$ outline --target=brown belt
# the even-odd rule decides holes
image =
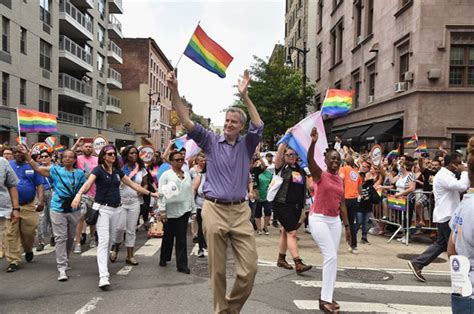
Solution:
[[[244,199],[231,201],[229,200],[223,200],[215,198],[209,196],[205,196],[205,199],[214,203],[224,205],[239,205],[245,202],[247,201]]]

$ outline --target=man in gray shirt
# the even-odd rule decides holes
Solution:
[[[18,223],[20,211],[18,197],[18,193],[16,186],[18,182],[18,178],[7,160],[0,156],[0,249],[3,244],[3,240],[6,228],[7,230],[10,225]],[[7,245],[5,254],[9,263],[11,257],[8,248],[11,245]]]
[[[173,105],[181,122],[188,131],[188,136],[195,141],[205,153],[207,158],[207,174],[203,189],[205,199],[202,210],[203,229],[208,247],[209,268],[213,293],[214,313],[239,313],[251,293],[257,270],[257,253],[253,227],[250,222],[251,211],[245,199],[249,174],[250,162],[263,133],[263,123],[256,108],[249,97],[247,91],[250,80],[250,73],[246,70],[237,87],[250,116],[250,121],[248,133],[242,137],[240,133],[245,126],[247,118],[245,112],[238,108],[231,108],[227,110],[224,126],[224,135],[220,136],[203,128],[200,124],[192,122],[186,113],[185,108],[178,91],[178,83],[175,76],[172,72],[167,75],[167,82],[171,92]],[[228,239],[231,243],[237,273],[232,291],[226,297],[226,256]]]

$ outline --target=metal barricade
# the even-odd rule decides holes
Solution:
[[[419,230],[437,230],[437,228],[433,222],[434,197],[432,192],[428,192],[417,190],[409,194],[407,198],[412,200],[411,202],[407,202],[406,228],[406,245],[408,245],[411,233],[410,230],[414,229]],[[420,220],[424,223],[419,224]]]
[[[389,243],[402,231],[404,223],[406,220],[406,210],[393,210],[389,208],[388,203],[388,195],[394,196],[397,192],[395,189],[387,191],[387,195],[383,195],[381,204],[375,205],[373,211],[374,217],[370,219],[376,222],[380,225],[381,224],[386,224],[395,226],[397,228],[393,233],[387,242]]]

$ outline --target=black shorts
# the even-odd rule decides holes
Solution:
[[[276,202],[272,202],[272,206],[274,213],[274,217],[276,217],[286,231],[288,232],[296,230],[299,225],[299,221],[301,216],[302,210],[302,206],[297,204],[284,204]]]
[[[257,204],[255,213],[255,217],[257,218],[261,218],[262,216],[262,208],[263,210],[263,214],[266,216],[271,216],[272,210],[272,203],[268,201],[260,202],[260,200]]]

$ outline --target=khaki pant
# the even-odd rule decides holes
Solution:
[[[9,223],[10,223],[10,219],[7,219],[3,217],[0,217],[0,258],[3,258],[6,254],[6,248],[4,243],[5,237],[5,233]]]
[[[21,260],[21,245],[23,248],[24,252],[30,252],[32,251],[36,233],[36,229],[38,221],[38,214],[35,208],[34,201],[32,202],[21,206],[20,217],[19,221],[16,224],[8,224],[6,234],[6,256],[9,263],[19,264]]]
[[[250,209],[247,203],[236,205],[221,205],[206,200],[203,205],[202,213],[203,223],[203,229],[208,247],[208,253],[209,269],[213,294],[213,304],[215,313],[239,313],[251,293],[257,271],[257,257],[256,245],[253,228],[250,222]],[[226,281],[227,239],[229,239],[231,244],[235,261],[236,277],[233,288],[228,296],[226,296]]]

